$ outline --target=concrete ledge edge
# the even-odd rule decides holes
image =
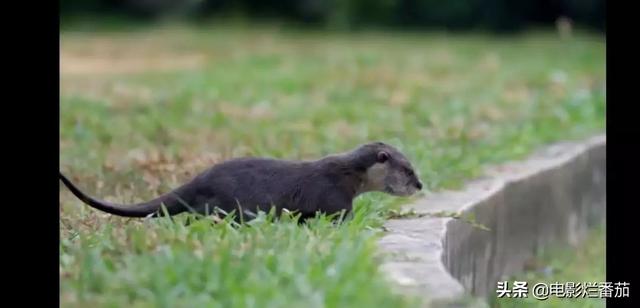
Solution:
[[[416,295],[425,299],[427,303],[453,304],[457,306],[485,306],[484,301],[476,301],[468,299],[485,299],[491,296],[496,282],[505,276],[521,271],[526,261],[535,255],[537,251],[551,244],[578,244],[589,230],[604,223],[606,204],[606,134],[591,137],[579,142],[561,142],[544,147],[524,160],[512,162],[486,168],[483,177],[470,181],[460,191],[443,191],[429,194],[404,208],[420,213],[432,213],[440,211],[447,211],[474,215],[477,222],[490,228],[490,232],[478,229],[459,219],[430,217],[390,219],[384,224],[387,231],[378,242],[379,248],[387,257],[381,268],[400,293]]]

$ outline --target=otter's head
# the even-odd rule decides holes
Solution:
[[[361,146],[353,152],[356,159],[360,162],[359,167],[364,170],[364,177],[360,192],[373,191],[379,191],[398,196],[410,196],[422,189],[422,184],[415,173],[413,167],[407,158],[403,154],[393,147],[381,142],[375,142]]]

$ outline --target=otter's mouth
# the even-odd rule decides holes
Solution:
[[[389,194],[392,195],[396,195],[396,193],[389,185],[385,185],[384,190],[384,192]]]
[[[392,188],[393,187],[387,185],[386,187],[385,185],[385,192],[391,195],[397,196],[404,197],[410,196],[416,193],[417,190],[411,189],[410,188],[408,189],[406,188],[400,191],[401,190],[396,190]]]

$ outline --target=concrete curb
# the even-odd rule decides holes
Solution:
[[[540,248],[553,244],[578,244],[591,228],[604,223],[606,203],[606,136],[600,135],[581,142],[568,142],[556,144],[545,148],[524,161],[510,163],[487,169],[485,177],[469,182],[462,191],[446,191],[432,194],[406,207],[421,215],[442,211],[456,212],[466,216],[473,213],[477,222],[489,228],[489,231],[479,229],[464,221],[447,217],[442,218],[430,217],[390,219],[384,226],[389,230],[379,241],[380,250],[390,254],[381,268],[396,285],[399,292],[421,296],[430,303],[458,303],[486,305],[482,299],[491,297],[497,282],[505,276],[514,274],[522,270],[527,260],[534,256]]]

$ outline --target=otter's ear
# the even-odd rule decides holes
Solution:
[[[378,151],[377,158],[377,162],[382,163],[386,162],[389,158],[389,154],[383,151],[379,152]]]

